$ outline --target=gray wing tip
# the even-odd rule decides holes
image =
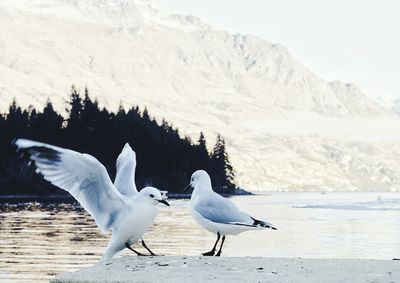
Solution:
[[[44,144],[24,139],[14,138],[12,144],[16,146],[18,152],[21,152],[21,158],[24,158],[26,156],[31,160],[35,160],[40,159],[45,160],[48,162],[57,162],[61,161],[61,153],[53,148],[48,147]],[[26,144],[23,144],[24,140]]]
[[[15,138],[11,141],[11,145],[17,147],[17,150],[19,150],[24,147],[25,147],[23,143],[27,143],[31,142],[30,140],[22,138]]]

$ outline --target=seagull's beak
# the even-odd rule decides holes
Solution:
[[[183,191],[185,192],[190,188],[192,187],[192,184],[191,183],[185,187]]]
[[[158,200],[158,202],[163,204],[167,206],[171,206],[170,205],[166,200]]]

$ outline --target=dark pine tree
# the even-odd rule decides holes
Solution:
[[[48,99],[42,112],[37,113],[34,109],[30,116],[29,128],[30,137],[34,139],[40,140],[47,143],[54,143],[62,139],[61,135],[62,133],[61,129],[63,125],[63,117],[55,111],[51,102]]]
[[[78,91],[74,85],[71,88],[71,92],[69,104],[70,107],[65,110],[69,113],[68,124],[69,127],[74,127],[79,124],[80,119],[83,108],[82,100]]]
[[[38,114],[35,109],[31,106],[26,110],[23,110],[16,104],[15,99],[10,106],[7,115],[3,116],[5,118],[1,135],[0,136],[0,194],[17,194],[30,193],[34,191],[35,194],[40,194],[47,193],[49,185],[34,173],[34,168],[26,166],[20,161],[19,157],[12,146],[11,141],[16,137],[23,137],[32,138],[34,131],[32,130],[31,119],[36,119]]]
[[[214,187],[219,191],[226,193],[231,193],[235,189],[234,178],[235,176],[233,168],[229,160],[228,154],[225,147],[225,142],[223,138],[218,134],[216,143],[213,150],[211,157],[211,169],[214,175],[214,178],[212,178]]]
[[[47,102],[42,112],[30,107],[26,110],[21,109],[14,100],[11,104],[7,115],[0,115],[0,194],[66,194],[61,190],[57,190],[38,175],[34,174],[34,167],[24,163],[11,145],[12,139],[21,137],[33,139],[93,155],[105,166],[113,181],[115,174],[116,160],[125,143],[129,143],[136,153],[137,161],[136,182],[139,189],[149,184],[163,190],[180,193],[189,181],[190,176],[195,170],[203,169],[208,171],[212,179],[216,191],[226,193],[232,193],[235,188],[233,170],[226,152],[224,140],[219,135],[212,156],[208,153],[205,136],[201,132],[197,143],[193,143],[189,137],[181,137],[177,129],[163,119],[160,124],[151,116],[146,108],[141,112],[137,106],[133,107],[127,111],[121,105],[117,113],[111,113],[106,108],[100,109],[96,100],[92,100],[86,88],[83,99],[76,88],[72,86],[68,110],[68,116],[65,121],[61,115],[54,110],[50,101]]]
[[[197,170],[201,169],[209,172],[211,168],[212,169],[209,164],[210,162],[210,157],[209,153],[207,149],[207,144],[203,132],[200,132],[200,135],[196,146],[195,144],[196,149],[194,158],[197,158],[198,168],[195,169]]]

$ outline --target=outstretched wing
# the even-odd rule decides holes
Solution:
[[[120,212],[125,206],[125,199],[115,188],[111,181],[105,168],[97,159],[90,155],[80,153],[75,151],[25,139],[19,139],[14,142],[19,150],[29,155],[29,157],[35,164],[37,168],[37,172],[40,172],[47,181],[60,188],[69,192],[91,215],[95,220],[100,229],[104,232],[112,228],[115,220]]]
[[[117,159],[116,166],[116,177],[114,183],[115,186],[121,194],[127,197],[132,197],[138,193],[135,182],[136,157],[136,155],[128,143],[126,143],[122,151]]]
[[[237,206],[231,201],[215,193],[211,197],[202,198],[194,207],[195,211],[205,218],[213,222],[223,224],[239,225],[253,227],[261,227],[270,228],[274,229],[271,224],[266,222],[257,220],[253,218],[248,214],[239,210]]]

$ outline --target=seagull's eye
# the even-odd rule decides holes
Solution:
[[[154,195],[152,194],[148,195],[152,198],[154,198]]]
[[[191,182],[195,181],[194,180],[194,178],[191,178]]]

